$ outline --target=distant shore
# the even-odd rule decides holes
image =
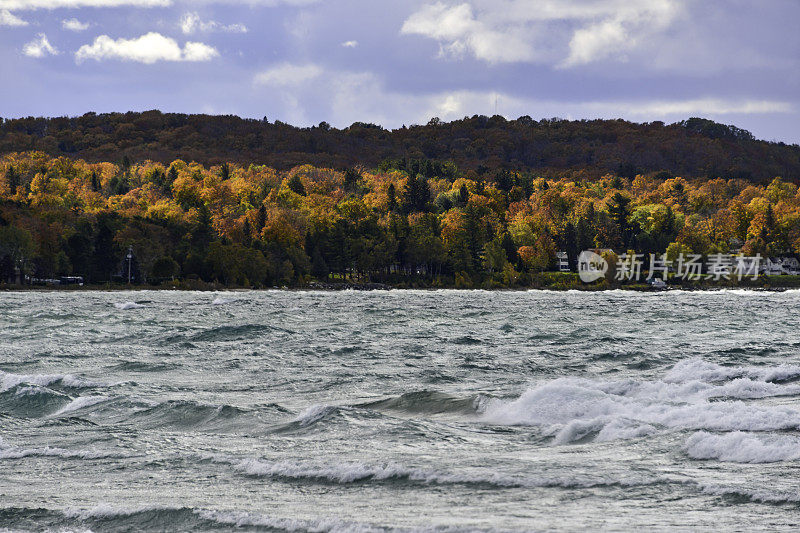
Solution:
[[[671,283],[662,289],[653,288],[648,283],[610,283],[604,280],[588,284],[581,282],[575,273],[569,283],[539,283],[527,286],[523,285],[513,286],[481,285],[468,287],[439,283],[414,282],[394,284],[371,282],[355,282],[351,281],[325,282],[313,281],[302,285],[282,286],[228,286],[218,283],[195,280],[168,282],[157,284],[128,284],[112,283],[73,285],[0,285],[0,292],[25,291],[39,292],[100,291],[181,291],[226,292],[258,290],[312,291],[386,291],[451,289],[456,290],[529,291],[533,290],[564,291],[575,290],[589,292],[620,290],[639,292],[664,292],[672,290],[693,291],[708,291],[737,289],[757,291],[778,292],[800,288],[800,276],[765,276],[755,280],[725,280],[721,283],[709,280],[687,283]]]

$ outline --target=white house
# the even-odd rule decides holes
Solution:
[[[764,275],[781,275],[783,272],[782,260],[778,258],[774,257],[763,258],[760,269],[760,273]]]
[[[793,257],[782,257],[782,263],[783,273],[789,275],[796,275],[800,274],[800,262],[797,258]]]
[[[569,272],[571,271],[567,252],[561,251],[556,253],[556,266],[559,272]]]

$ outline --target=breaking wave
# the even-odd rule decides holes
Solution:
[[[588,440],[604,441],[642,437],[667,430],[760,431],[792,430],[800,428],[800,410],[785,406],[752,404],[742,400],[800,395],[800,386],[775,384],[776,378],[785,378],[800,373],[800,369],[783,365],[771,368],[757,367],[726,367],[696,360],[676,364],[662,380],[646,381],[625,380],[619,381],[603,381],[575,378],[560,378],[534,386],[512,401],[489,400],[481,418],[491,424],[537,427],[543,434],[552,437],[556,445]]]
[[[31,375],[17,374],[0,371],[0,392],[5,391],[13,387],[23,384],[33,385],[42,387],[53,386],[59,386],[65,388],[73,388],[75,389],[101,387],[108,386],[108,384],[79,377],[69,374],[39,374]]]
[[[800,459],[800,438],[788,436],[761,436],[739,431],[723,434],[715,434],[704,432],[698,432],[689,437],[685,445],[685,449],[688,455],[695,459],[714,459],[726,462],[747,463],[764,463],[790,461]]]
[[[498,488],[585,488],[609,486],[638,486],[677,482],[677,480],[665,476],[659,477],[632,474],[624,476],[608,476],[588,474],[584,472],[567,475],[511,475],[479,473],[450,473],[424,468],[408,468],[395,463],[375,464],[368,464],[361,462],[346,462],[334,464],[328,464],[316,462],[281,461],[271,462],[250,458],[238,461],[226,458],[212,457],[213,462],[230,464],[234,469],[248,476],[298,481],[313,481],[325,483],[346,484],[365,482],[404,482],[440,485],[467,485],[490,486]]]

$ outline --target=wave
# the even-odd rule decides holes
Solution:
[[[793,374],[794,369],[783,365],[779,367],[746,367],[728,368],[695,360],[676,364],[662,380],[646,381],[625,380],[617,381],[604,381],[574,378],[560,378],[531,387],[518,398],[510,401],[488,400],[480,418],[491,424],[537,427],[546,436],[553,437],[554,444],[636,438],[671,430],[742,431],[768,431],[800,429],[800,411],[789,407],[748,404],[742,400],[800,395],[800,386],[775,384],[774,377]]]
[[[96,396],[84,396],[75,398],[71,402],[54,413],[53,416],[60,416],[80,410],[109,400],[107,396],[98,395]]]
[[[315,462],[291,461],[268,462],[250,458],[239,461],[215,457],[214,462],[230,464],[234,469],[248,476],[281,479],[292,481],[313,481],[326,483],[347,484],[366,482],[407,482],[434,485],[466,485],[489,486],[497,488],[588,488],[606,486],[639,486],[673,482],[678,481],[667,477],[653,477],[641,475],[610,477],[580,473],[568,475],[515,476],[511,475],[467,473],[459,474],[449,473],[421,468],[409,468],[393,463],[373,465],[360,462],[345,462],[333,464],[327,464]]]
[[[122,310],[126,310],[137,309],[146,307],[146,306],[135,302],[129,301],[124,302],[116,302],[113,304],[116,309]]]
[[[216,297],[211,303],[212,306],[217,306],[226,305],[235,302],[235,299],[231,299],[220,297]]]
[[[690,457],[696,459],[714,459],[726,462],[747,463],[764,463],[790,461],[800,459],[800,439],[795,437],[781,436],[762,437],[744,432],[735,432],[724,434],[715,434],[704,432],[698,432],[689,437],[685,445],[685,450]]]
[[[0,392],[0,413],[26,418],[37,418],[55,412],[71,402],[71,398],[64,393],[44,387],[33,385],[20,384]]]
[[[137,412],[132,415],[131,419],[147,427],[164,427],[168,426],[186,428],[217,428],[229,426],[238,417],[247,412],[246,410],[226,404],[218,405],[212,405],[183,400],[169,400]]]
[[[663,379],[667,383],[677,383],[696,380],[707,382],[717,382],[746,377],[754,380],[777,383],[793,380],[800,377],[800,366],[783,364],[773,367],[751,366],[724,366],[694,358],[676,363]]]
[[[388,531],[388,528],[330,517],[308,519],[275,517],[243,511],[229,510],[200,509],[188,507],[163,507],[155,505],[123,508],[107,504],[102,504],[90,509],[70,508],[62,511],[45,509],[15,508],[0,509],[0,524],[38,523],[42,525],[41,529],[51,529],[54,525],[60,529],[89,526],[100,529],[158,531],[181,531],[229,529],[263,529],[292,532],[301,531],[312,531],[322,533],[341,533],[346,532],[367,533]],[[400,531],[392,527],[391,531]]]
[[[238,511],[216,511],[202,510],[194,512],[200,517],[218,524],[228,526],[233,526],[237,528],[263,527],[273,530],[280,530],[289,532],[302,531],[310,531],[324,533],[342,533],[347,532],[362,533],[385,532],[386,528],[334,518],[325,518],[309,520],[294,518],[278,518]]]
[[[684,484],[688,481],[680,477],[642,472],[617,474],[599,472],[575,471],[567,473],[530,475],[527,471],[520,474],[501,474],[491,470],[469,468],[467,472],[455,473],[422,467],[407,467],[392,461],[374,464],[350,460],[328,463],[310,460],[286,460],[270,461],[254,458],[238,458],[222,454],[212,454],[198,457],[202,461],[227,465],[245,475],[258,478],[262,477],[290,481],[309,481],[338,484],[349,484],[369,482],[403,482],[430,485],[459,485],[488,486],[496,488],[554,488],[575,489],[601,487],[630,487],[663,484]]]
[[[0,460],[19,459],[29,457],[57,457],[67,459],[84,459],[88,460],[95,459],[120,458],[126,457],[116,453],[94,450],[69,450],[57,447],[23,448],[4,446],[0,440]]]
[[[188,335],[179,334],[170,336],[163,340],[167,343],[198,342],[225,342],[236,341],[259,338],[264,335],[277,332],[280,333],[293,333],[292,331],[269,325],[255,324],[247,324],[234,326],[226,325],[213,327],[203,331]]]
[[[42,387],[53,386],[59,386],[73,389],[103,387],[108,386],[108,384],[79,377],[69,374],[17,374],[0,371],[0,393],[22,384],[34,385]]]
[[[755,502],[773,504],[795,504],[800,503],[800,492],[796,491],[760,489],[751,487],[718,485],[716,484],[700,483],[700,487],[703,493],[713,495],[736,498],[750,502]]]
[[[172,370],[180,367],[180,365],[173,363],[153,363],[142,361],[124,361],[110,367],[109,368],[116,370],[135,372],[160,372]]]
[[[474,396],[466,398],[460,398],[436,391],[417,391],[403,394],[399,396],[360,404],[354,407],[381,410],[394,410],[415,413],[432,414],[453,413],[476,414],[480,409],[482,404],[486,399],[482,396]]]
[[[467,335],[465,336],[461,336],[451,340],[452,343],[458,345],[468,345],[466,346],[475,345],[479,345],[483,343],[483,340]]]
[[[335,417],[348,408],[344,407],[322,404],[317,404],[309,407],[301,412],[288,423],[281,424],[273,428],[273,432],[282,432],[302,428],[308,428],[321,422]]]

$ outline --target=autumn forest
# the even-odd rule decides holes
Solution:
[[[125,255],[132,249],[132,281],[141,284],[181,283],[194,287],[213,284],[235,287],[307,286],[312,283],[379,283],[407,287],[476,287],[571,286],[573,278],[553,275],[558,251],[565,251],[573,262],[579,250],[596,247],[651,253],[728,253],[732,248],[763,256],[800,253],[800,147],[754,140],[746,131],[697,119],[673,125],[639,125],[620,121],[544,122],[482,117],[389,131],[367,124],[336,131],[325,125],[304,129],[225,118],[230,128],[215,130],[221,119],[212,118],[182,137],[175,130],[180,121],[201,121],[196,117],[149,114],[3,121],[0,149],[0,283],[78,275],[93,284],[127,281]],[[255,131],[241,136],[236,146],[234,131]]]

